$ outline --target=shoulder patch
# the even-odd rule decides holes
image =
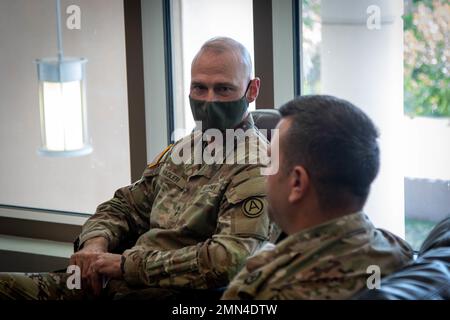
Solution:
[[[242,210],[245,216],[249,218],[255,218],[261,215],[264,211],[264,205],[263,201],[255,197],[250,197],[243,202],[242,206]]]
[[[153,161],[149,164],[148,164],[147,168],[151,168],[150,169],[155,167],[159,164],[161,160],[164,156],[173,146],[173,144],[171,144],[165,148],[160,154],[155,157]]]

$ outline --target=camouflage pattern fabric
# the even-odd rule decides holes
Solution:
[[[186,144],[193,147],[202,143],[200,150],[205,150],[205,144],[200,135],[195,133],[179,141],[175,145],[164,152],[145,170],[141,179],[133,184],[116,191],[114,198],[100,205],[95,214],[85,223],[77,244],[78,249],[86,240],[99,236],[105,237],[109,242],[109,251],[115,250],[122,243],[133,243],[132,247],[125,251],[124,278],[127,284],[172,288],[213,288],[225,286],[241,268],[246,258],[256,250],[264,241],[273,240],[277,236],[277,232],[268,219],[265,186],[265,178],[260,171],[263,166],[259,161],[251,165],[250,160],[260,148],[267,149],[267,139],[255,128],[251,114],[239,127],[247,132],[247,138],[236,138],[234,147],[223,152],[223,163],[201,164],[186,163],[176,164],[172,156],[174,150],[178,151]],[[231,156],[239,156],[239,152],[233,152],[244,146],[246,151],[232,164],[227,164],[227,159]]]
[[[0,273],[0,300],[16,300],[20,299],[33,300],[79,300],[83,298],[90,298],[81,290],[73,290],[68,288],[66,284],[67,278],[71,275],[64,273]]]
[[[66,283],[71,281],[70,274],[60,272],[55,273],[0,273],[0,300],[34,300],[38,301],[57,300],[67,300],[71,301],[76,300],[142,300],[146,299],[163,300],[175,299],[181,292],[171,289],[144,287],[140,286],[135,287],[127,285],[126,281],[120,280],[112,280],[107,282],[100,296],[93,296],[91,292],[83,289],[82,284],[80,289],[69,287]]]
[[[201,152],[207,147],[200,134],[194,133],[166,149],[146,168],[141,179],[129,186],[117,190],[111,200],[99,205],[95,213],[85,224],[75,244],[75,250],[79,250],[85,241],[100,235],[108,240],[110,252],[129,246],[123,253],[126,258],[124,266],[124,280],[111,280],[101,295],[106,298],[139,297],[139,291],[147,298],[169,297],[171,290],[215,288],[226,286],[243,265],[245,259],[267,241],[275,240],[280,230],[269,222],[265,189],[265,177],[261,175],[262,162],[251,163],[251,158],[259,157],[256,153],[266,154],[268,142],[254,126],[253,120],[250,114],[242,123],[240,127],[247,135],[238,135],[231,149],[216,148],[217,154],[223,149],[223,163],[175,164],[170,154],[185,144],[193,147],[201,143]],[[1,274],[0,279],[0,299],[73,299],[90,298],[83,290],[67,290],[65,283],[66,274],[47,273],[43,274]],[[228,164],[229,157],[234,157],[233,164]]]
[[[406,242],[387,231],[376,229],[365,215],[360,212],[338,218],[289,236],[281,242],[272,250],[262,252],[248,259],[246,265],[231,283],[221,299],[347,299],[366,286],[367,280],[370,275],[366,272],[369,265],[379,265],[382,277],[391,273],[411,262],[413,257],[413,251]]]

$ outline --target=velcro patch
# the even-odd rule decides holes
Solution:
[[[160,174],[161,177],[165,178],[173,183],[182,189],[184,188],[186,184],[186,180],[167,168],[165,166]]]
[[[219,192],[219,191],[222,186],[222,184],[218,183],[215,183],[211,184],[205,185],[201,188],[200,193],[214,192],[213,193]]]

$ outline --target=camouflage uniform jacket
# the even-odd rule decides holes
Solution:
[[[267,139],[255,128],[251,115],[240,125],[252,139],[235,139],[234,150],[246,145],[245,152],[240,154],[240,163],[228,164],[224,161],[234,154],[223,152],[223,163],[176,164],[171,156],[177,148],[187,143],[190,147],[200,144],[205,149],[205,144],[199,132],[191,134],[163,152],[160,157],[146,168],[141,179],[129,186],[117,190],[111,200],[99,205],[95,213],[85,224],[76,244],[78,249],[86,240],[99,236],[105,237],[109,243],[109,251],[114,251],[120,244],[131,243],[123,254],[126,258],[124,265],[124,278],[128,285],[182,288],[211,288],[225,286],[241,268],[247,257],[269,239],[273,226],[269,223],[265,193],[265,177],[261,175],[262,163],[250,164],[249,158],[254,157],[254,149],[248,148],[251,143],[258,143],[259,148],[267,149]]]
[[[244,268],[230,284],[221,299],[347,299],[365,287],[368,279],[374,273],[367,273],[367,268],[371,265],[379,266],[381,273],[381,277],[389,274],[409,263],[412,259],[412,251],[408,244],[401,239],[386,231],[375,228],[366,216],[360,212],[341,217],[291,235],[278,244],[273,250],[264,251],[248,259]]]

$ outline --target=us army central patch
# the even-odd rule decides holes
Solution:
[[[259,216],[263,213],[264,205],[263,201],[257,198],[252,197],[244,201],[242,208],[244,215],[250,218],[254,218]]]

